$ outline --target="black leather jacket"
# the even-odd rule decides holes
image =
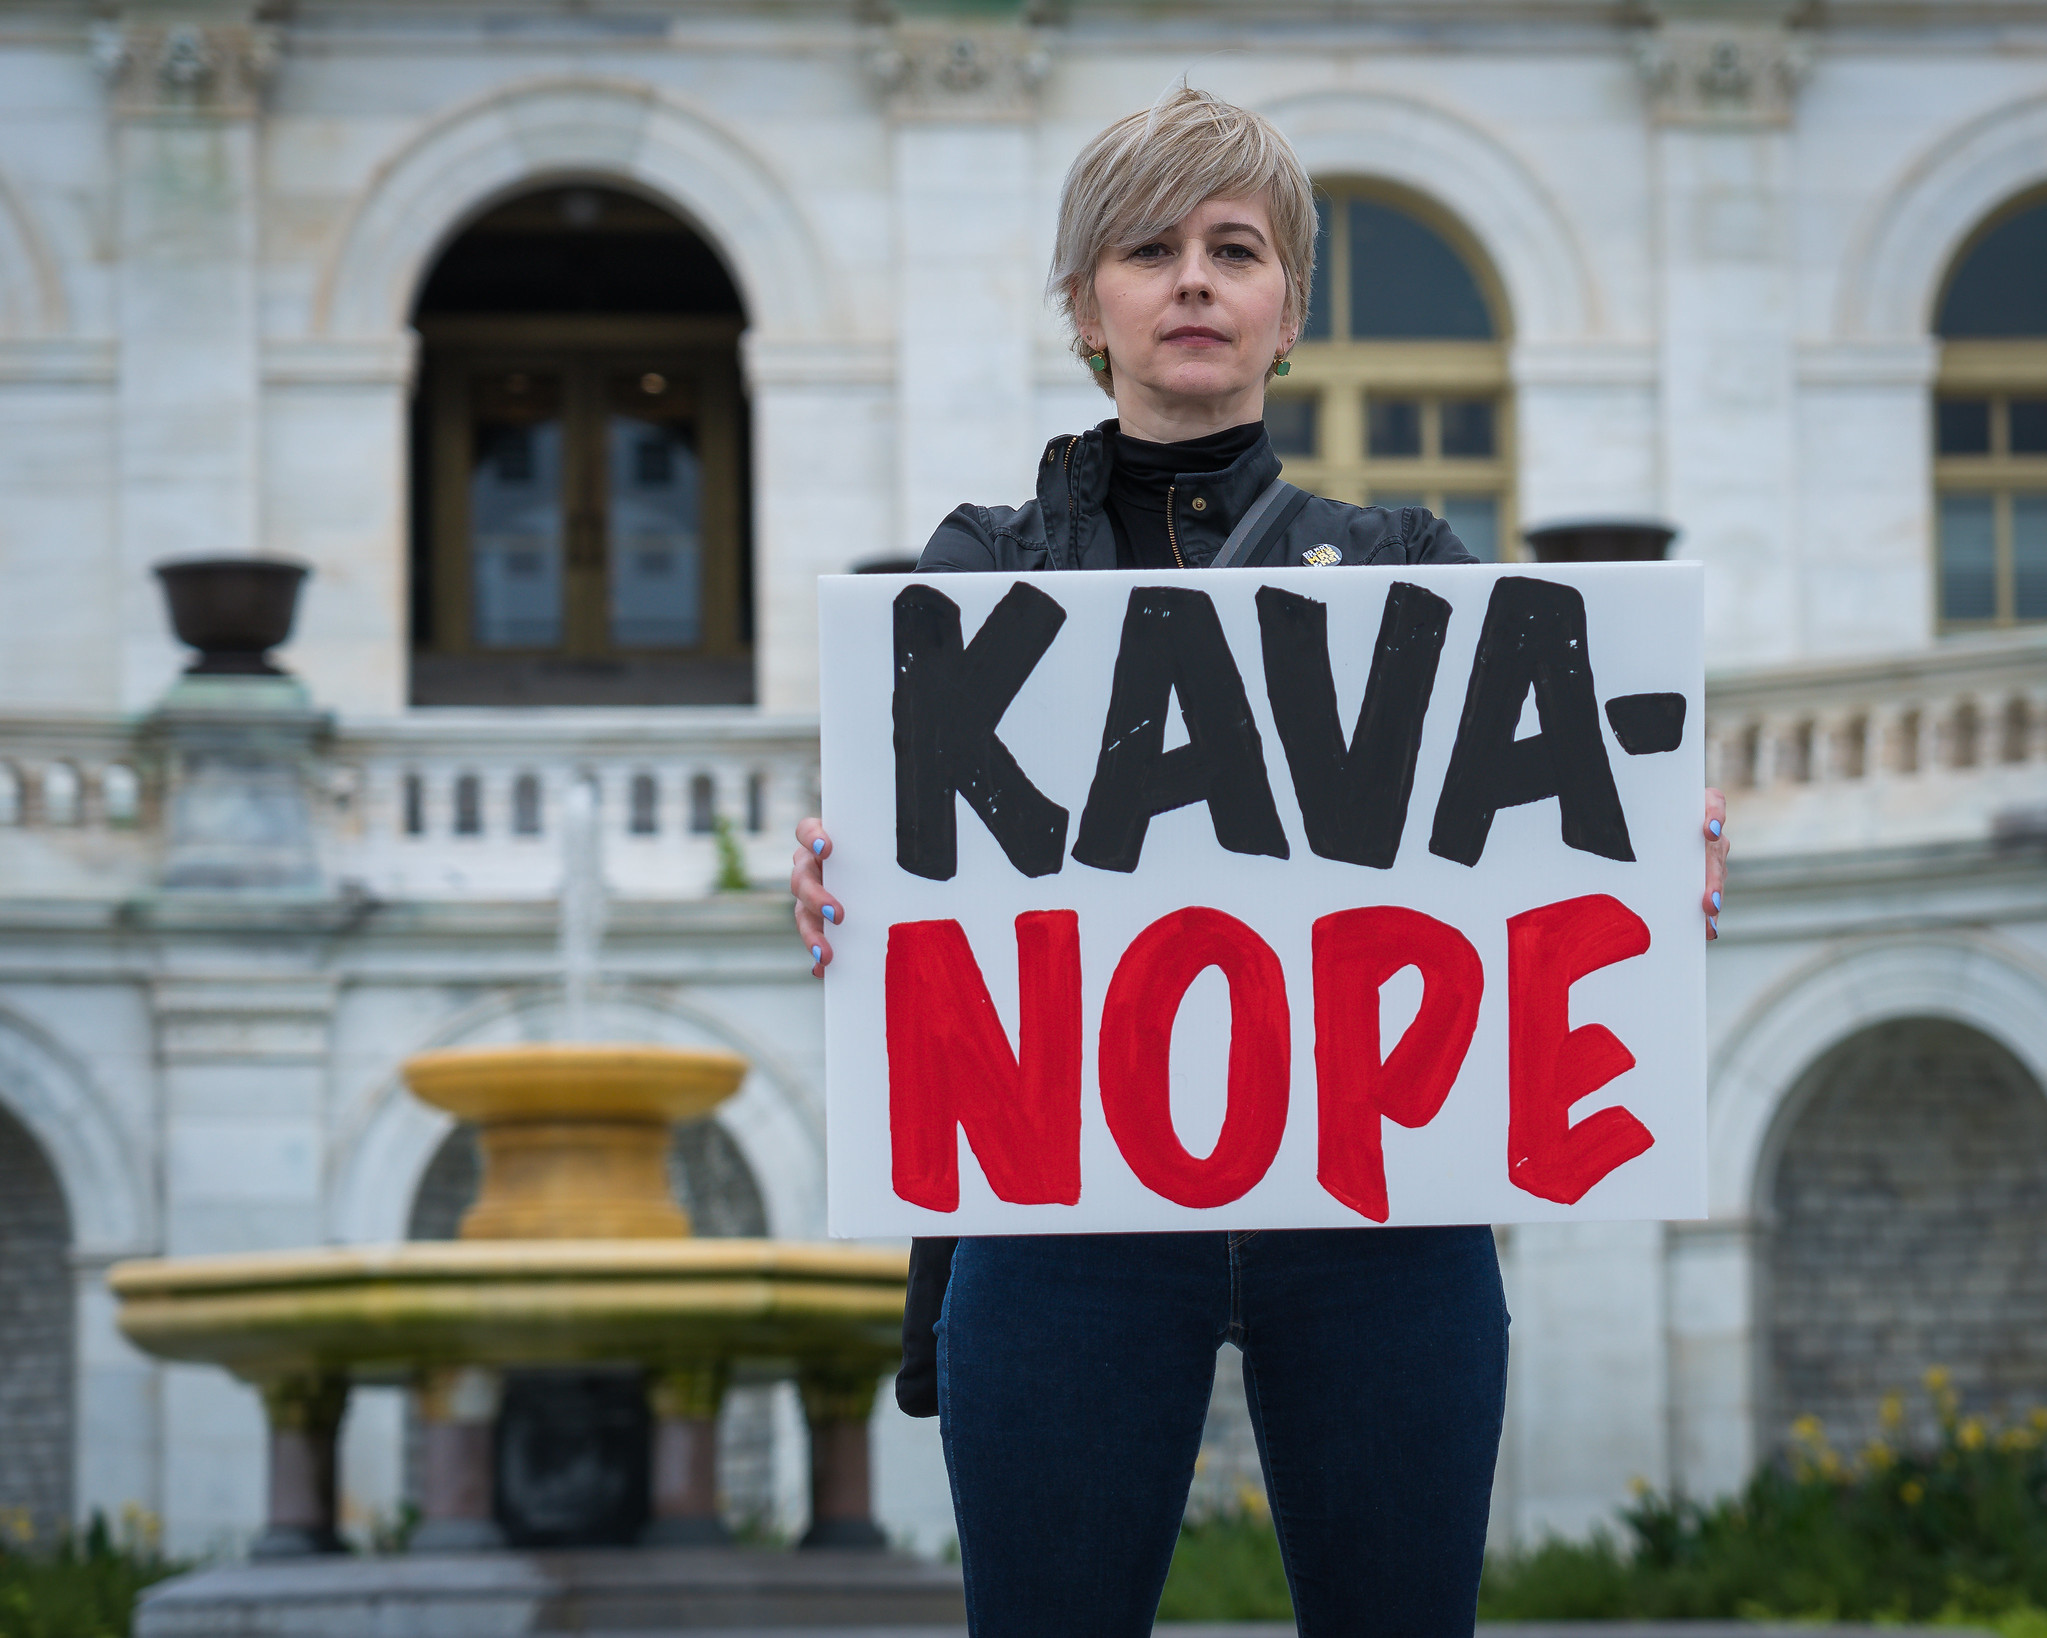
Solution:
[[[1040,462],[1037,497],[1019,508],[960,505],[940,524],[918,560],[919,573],[1117,568],[1117,548],[1106,510],[1114,421],[1083,433],[1053,439]],[[1477,562],[1444,522],[1422,507],[1360,507],[1315,496],[1295,515],[1283,533],[1252,560],[1256,567],[1299,567],[1306,552],[1322,544],[1338,548],[1344,565],[1459,564]],[[1168,535],[1189,568],[1207,567],[1249,507],[1281,470],[1268,438],[1264,437],[1222,472],[1181,476],[1173,486]],[[895,1383],[898,1405],[912,1417],[938,1415],[935,1325],[940,1315],[956,1241],[947,1237],[914,1239],[905,1311],[903,1362]]]
[[[1112,465],[1111,421],[1083,433],[1053,438],[1040,461],[1037,497],[1018,508],[960,505],[939,526],[919,558],[918,572],[1071,570],[1117,567],[1116,544],[1105,506]],[[1264,567],[1298,567],[1305,552],[1324,544],[1340,549],[1344,565],[1474,562],[1473,558],[1444,522],[1420,506],[1388,510],[1314,497],[1292,520],[1284,532],[1255,562]],[[1282,470],[1267,437],[1262,438],[1221,473],[1183,475],[1174,485],[1168,531],[1187,568],[1207,567],[1249,506]]]

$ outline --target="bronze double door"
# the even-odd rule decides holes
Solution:
[[[677,662],[744,662],[739,491],[742,419],[733,337],[691,334],[714,326],[580,325],[465,322],[429,332],[427,383],[432,469],[431,521],[432,653],[439,662],[469,658],[477,675],[508,674],[506,662],[583,662],[581,669],[668,678],[670,692],[695,669]],[[563,668],[526,665],[532,676]]]

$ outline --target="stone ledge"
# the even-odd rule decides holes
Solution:
[[[136,1638],[496,1638],[554,1633],[658,1634],[770,1628],[789,1638],[791,1628],[842,1633],[849,1627],[929,1635],[961,1629],[965,1607],[958,1569],[881,1552],[699,1548],[695,1549],[526,1552],[235,1564],[200,1571],[159,1584],[144,1594],[135,1617]]]

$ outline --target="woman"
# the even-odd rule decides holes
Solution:
[[[915,1243],[898,1399],[912,1415],[938,1414],[953,1488],[971,1630],[979,1638],[1149,1634],[1188,1492],[1222,1341],[1235,1341],[1301,1633],[1470,1634],[1505,1391],[1507,1320],[1491,1231],[1478,1227],[998,1237]],[[1444,522],[1416,506],[1390,511],[1270,491],[1280,469],[1262,425],[1264,391],[1304,324],[1316,226],[1310,183],[1293,151],[1265,119],[1184,87],[1098,135],[1065,179],[1050,288],[1073,326],[1075,349],[1116,404],[1116,419],[1045,448],[1036,499],[1019,508],[962,505],[940,525],[920,559],[920,572],[1323,563],[1473,563]],[[821,976],[845,910],[822,883],[830,842],[816,819],[804,820],[792,874],[798,926]],[[1723,806],[1708,793],[1708,913],[1715,916],[1724,875]]]

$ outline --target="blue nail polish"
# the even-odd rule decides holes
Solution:
[[[1722,895],[1720,891],[1716,890],[1711,895],[1711,902],[1716,915],[1722,909]]]
[[[1709,918],[1709,926],[1717,938],[1717,918]]]
[[[1722,832],[1722,822],[1716,819],[1709,822],[1708,829],[1713,838],[1718,839]]]
[[[821,963],[823,958],[821,946],[811,946],[811,953],[815,962]]]
[[[813,842],[813,851],[815,855],[822,857],[825,846],[824,840],[820,838]],[[1715,833],[1717,836],[1717,827]]]
[[[822,907],[823,918],[827,923],[836,924],[836,908],[828,904]],[[1716,909],[1718,908],[1716,901]]]

